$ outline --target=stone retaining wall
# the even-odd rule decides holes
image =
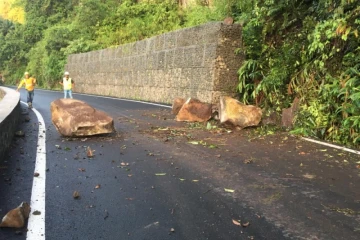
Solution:
[[[171,103],[175,97],[195,97],[207,102],[216,102],[221,95],[235,95],[238,79],[237,72],[243,61],[243,54],[235,54],[235,50],[242,47],[241,36],[241,26],[236,24],[232,25],[226,25],[220,22],[211,22],[197,27],[183,29],[114,48],[110,48],[92,52],[69,55],[66,67],[76,84],[75,92],[94,94],[165,103]]]
[[[0,101],[0,162],[3,162],[4,156],[11,144],[14,134],[17,129],[19,119],[21,110],[20,105],[20,94],[11,89],[3,87],[0,87],[0,94],[4,96]]]

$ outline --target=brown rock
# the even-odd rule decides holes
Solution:
[[[176,117],[176,121],[200,122],[204,122],[209,120],[211,118],[212,114],[212,105],[210,104],[204,103],[197,99],[191,98],[189,98],[183,105],[178,113]]]
[[[85,102],[73,99],[59,99],[51,102],[51,107],[52,121],[57,130],[61,135],[70,137],[79,136],[85,136],[101,134],[110,133],[114,131],[114,123],[112,118],[105,113],[101,111],[95,109],[86,103]]]
[[[74,191],[73,194],[73,198],[75,199],[79,199],[80,197],[80,195],[78,191]]]
[[[0,222],[0,227],[20,228],[24,227],[26,219],[29,217],[30,211],[30,206],[28,203],[24,202],[22,202],[18,207],[9,211],[3,218],[1,224]]]
[[[295,98],[293,102],[291,107],[286,109],[283,109],[282,112],[282,126],[287,128],[291,128],[293,126],[295,115],[296,117],[296,112],[298,111],[299,107],[299,99],[297,98]]]
[[[231,17],[226,17],[223,22],[224,22],[224,24],[228,25],[232,25],[234,22],[233,18]]]
[[[185,99],[181,98],[176,98],[173,103],[172,108],[172,113],[175,115],[177,115],[181,108],[185,102]]]
[[[236,126],[243,128],[250,126],[256,126],[260,123],[262,115],[262,110],[256,106],[248,105],[243,104],[237,100],[230,97],[220,97],[220,109],[219,114],[221,123],[229,122]]]
[[[262,121],[261,120],[262,125],[280,125],[281,119],[281,115],[274,111],[272,112],[267,116],[263,116]]]

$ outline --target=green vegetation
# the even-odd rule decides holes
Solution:
[[[256,0],[244,2],[253,2],[255,7],[251,8],[245,5],[239,7],[241,13],[237,20],[244,22],[243,37],[246,48],[247,60],[239,70],[239,90],[243,102],[254,103],[268,110],[280,111],[285,107],[289,107],[295,97],[299,98],[301,104],[300,111],[296,119],[294,133],[315,137],[348,145],[359,146],[360,140],[360,42],[359,34],[360,30],[360,7],[356,0],[337,0],[301,1],[297,0],[265,1]]]
[[[243,24],[243,40],[245,47],[246,60],[239,70],[239,85],[240,101],[258,105],[268,112],[275,111],[280,113],[283,108],[289,107],[295,98],[300,99],[301,107],[295,123],[294,133],[318,138],[358,147],[360,140],[360,40],[360,7],[357,0],[242,0],[216,0],[212,1],[196,0],[196,4],[183,9],[176,0],[149,0],[145,1],[125,0],[77,0],[67,1],[45,0],[15,0],[16,7],[23,6],[24,13],[17,8],[18,15],[23,14],[26,21],[22,24],[0,18],[0,72],[13,83],[20,78],[26,69],[36,76],[41,87],[51,88],[61,76],[66,59],[69,54],[96,50],[142,39],[177,29],[216,20],[221,20],[230,15],[237,22]],[[13,14],[12,19],[22,19]]]

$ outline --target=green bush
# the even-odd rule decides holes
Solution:
[[[289,106],[295,97],[299,98],[301,103],[300,111],[296,119],[294,133],[305,135],[349,145],[358,146],[360,139],[359,135],[360,125],[359,113],[360,109],[359,100],[359,47],[360,43],[359,34],[360,21],[359,20],[360,8],[355,1],[293,1],[284,0],[280,1],[253,1],[255,7],[251,10],[239,6],[244,12],[241,19],[244,23],[243,36],[247,59],[239,71],[239,84],[238,88],[243,102],[256,104],[266,109],[280,110]]]

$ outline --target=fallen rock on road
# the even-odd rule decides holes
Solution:
[[[178,113],[176,117],[176,121],[198,122],[205,122],[209,120],[212,116],[212,105],[210,104],[204,103],[197,99],[191,98],[189,98],[182,106]]]
[[[51,103],[51,113],[52,121],[57,130],[62,136],[71,137],[88,136],[101,134],[105,134],[114,132],[114,123],[113,119],[105,113],[101,111],[97,110],[86,103],[82,101],[73,99],[57,99]]]
[[[18,207],[9,211],[3,218],[1,224],[0,222],[0,227],[20,228],[24,227],[26,219],[29,217],[30,211],[30,206],[28,203],[24,202],[22,202]]]
[[[182,107],[186,101],[185,99],[181,98],[176,98],[173,103],[172,108],[172,113],[175,115],[177,115]]]
[[[229,122],[236,126],[243,128],[251,126],[256,126],[260,123],[262,116],[262,110],[258,107],[251,105],[247,105],[243,104],[237,100],[230,97],[220,97],[220,108],[219,115],[221,123]]]

